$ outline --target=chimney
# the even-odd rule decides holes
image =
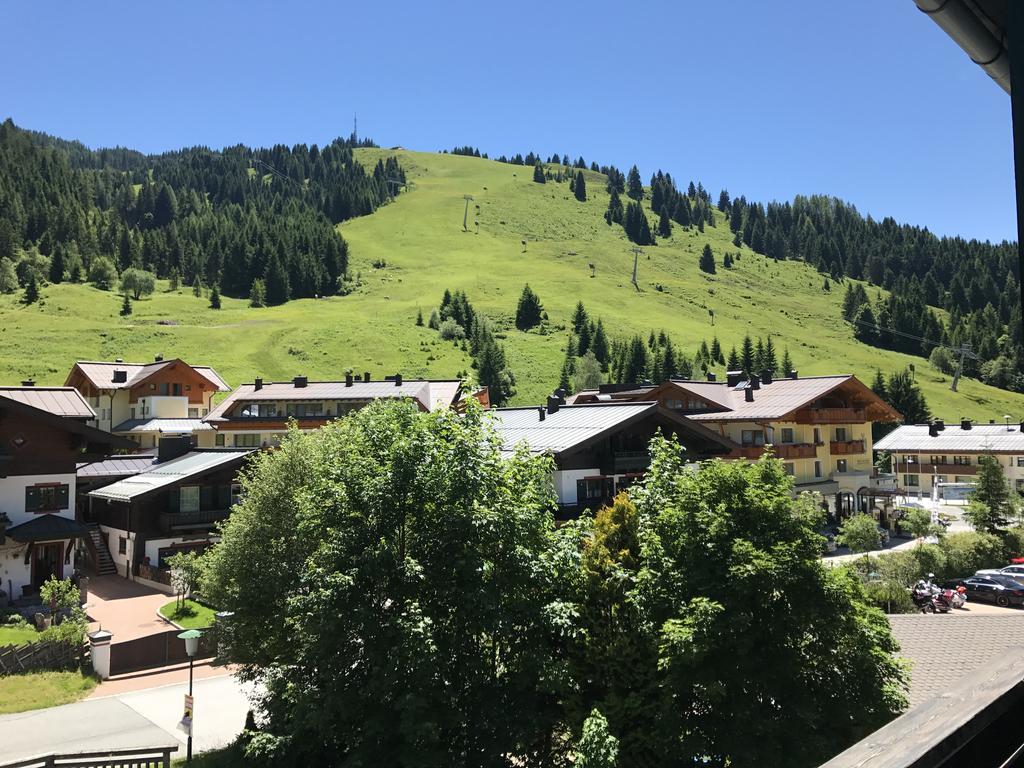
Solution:
[[[751,375],[751,376],[748,382],[748,389],[757,390],[760,388],[760,378],[756,375]]]
[[[716,374],[713,372],[708,371],[710,372],[707,372],[707,381],[710,382],[716,382],[717,378]]]
[[[258,377],[254,379],[254,390],[257,391],[261,390],[263,387],[263,379]]]
[[[766,369],[761,372],[761,381],[763,385],[770,385],[772,382],[772,370]]]
[[[539,421],[544,421],[546,417],[546,412],[544,408],[542,407],[538,407],[538,408]]]
[[[296,388],[305,388],[308,383],[308,378],[305,376],[297,376],[293,378],[293,383]]]
[[[35,387],[35,382],[32,378],[21,381],[21,387]]]
[[[394,378],[395,384],[395,386],[401,387],[403,382],[402,374],[401,373],[397,373]]]
[[[127,379],[127,371],[122,369],[116,369],[113,371],[113,375],[112,379],[113,383],[126,383]]]
[[[970,430],[972,427],[972,422],[968,419],[961,419],[961,430]]]
[[[1024,433],[1024,421],[1021,421],[1019,427],[1020,425],[1020,432],[1023,433]]]
[[[158,463],[162,463],[166,461],[180,457],[189,452],[191,448],[191,438],[188,434],[179,436],[161,437],[158,442]]]
[[[368,383],[371,379],[371,376],[369,371],[365,371],[363,376],[363,380]]]
[[[936,423],[932,422],[934,423],[929,424],[929,437],[937,437],[939,431]]]
[[[742,370],[735,370],[733,371],[727,371],[727,386],[731,388],[736,386],[739,382],[743,380],[744,374]]]
[[[936,419],[934,423],[937,431],[942,432],[945,428],[944,420],[940,419]]]
[[[547,413],[552,414],[556,413],[558,411],[560,404],[557,397],[553,395],[549,395],[547,399]]]
[[[158,354],[154,357],[155,362],[161,362],[165,359],[164,358],[162,354]]]
[[[554,391],[554,396],[558,399],[559,405],[565,405],[566,401],[566,392],[563,388],[559,388]]]
[[[353,384],[353,373],[349,372],[345,374],[345,386],[350,388]]]
[[[789,379],[795,380],[798,379],[798,370],[794,369],[790,370],[788,375]]]
[[[754,402],[754,392],[752,388],[747,388],[744,390],[745,398],[745,402]]]

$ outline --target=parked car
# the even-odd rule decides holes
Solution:
[[[1024,564],[1013,564],[997,569],[986,569],[980,570],[975,573],[976,576],[999,576],[1012,578],[1018,582],[1024,584]]]
[[[960,585],[965,586],[969,601],[993,603],[1000,606],[1024,606],[1024,585],[1007,576],[976,575],[970,577],[945,581],[941,586],[945,589],[955,589]]]

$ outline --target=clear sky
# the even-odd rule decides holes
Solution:
[[[431,151],[469,143],[492,155],[555,151],[626,168],[636,162],[645,180],[659,167],[683,182],[700,180],[715,194],[722,187],[761,201],[824,192],[852,201],[863,212],[927,226],[937,233],[992,239],[1016,239],[1009,98],[908,0],[814,0],[686,2],[520,1],[512,2],[204,2],[5,3],[0,50],[0,119],[10,116],[17,124],[97,146],[123,145],[151,152],[191,145],[323,143],[351,132],[353,114],[358,112],[359,132],[384,145]]]

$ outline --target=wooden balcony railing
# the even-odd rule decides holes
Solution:
[[[852,408],[809,408],[799,411],[796,415],[795,421],[800,423],[823,424],[857,424],[867,421],[864,409]]]
[[[646,470],[650,464],[650,455],[648,451],[644,450],[640,451],[617,451],[613,453],[613,474]]]
[[[862,454],[865,450],[865,444],[864,440],[849,440],[845,441],[830,441],[830,450],[832,455],[839,455]]]
[[[176,530],[193,527],[211,527],[216,523],[226,519],[231,511],[227,509],[219,509],[215,510],[204,510],[187,512],[165,513],[160,514],[161,526],[164,531]]]
[[[731,459],[740,459],[757,460],[764,454],[765,446],[742,446],[732,450],[726,458]]]
[[[782,444],[773,446],[774,453],[777,458],[790,460],[795,459],[802,459],[815,458],[816,454],[816,445],[809,443],[800,443],[796,444]]]
[[[947,464],[913,463],[899,462],[897,465],[898,472],[902,474],[934,474],[950,476],[972,476],[977,474],[979,467],[975,465]]]

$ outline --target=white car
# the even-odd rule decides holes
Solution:
[[[985,569],[976,572],[975,576],[1003,576],[1010,577],[1019,582],[1024,583],[1024,564],[1014,564],[998,569]]]

